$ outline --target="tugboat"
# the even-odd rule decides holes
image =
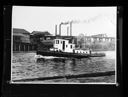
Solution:
[[[68,39],[63,39],[59,38],[61,39],[54,39],[54,43],[53,48],[50,48],[49,51],[39,50],[37,52],[38,57],[44,56],[48,56],[61,57],[76,58],[82,58],[97,57],[103,57],[106,55],[103,53],[95,53],[91,51],[93,50],[89,49],[83,50],[84,49],[79,49],[75,48],[75,44],[74,43],[70,43]]]

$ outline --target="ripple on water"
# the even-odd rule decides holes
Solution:
[[[67,59],[69,58],[63,59],[59,58],[53,59],[44,59],[38,62],[36,62],[34,58],[35,54],[36,53],[15,53],[13,56],[13,60],[11,66],[12,64],[12,79],[28,78],[41,77],[59,76],[63,76],[68,74],[73,75],[87,73],[98,72],[102,71],[106,71],[115,70],[115,59],[113,59],[113,53],[112,56],[109,51],[109,53],[106,57],[100,58],[93,58],[75,59]],[[75,82],[84,82],[84,80],[82,79],[72,79],[70,80],[65,80],[70,82],[72,81]],[[90,81],[94,81],[92,77],[92,80],[87,78],[85,82]],[[105,80],[101,78],[103,82]],[[110,59],[110,54],[112,57]],[[59,81],[57,80],[56,80],[57,82]],[[109,54],[109,58],[108,56]]]

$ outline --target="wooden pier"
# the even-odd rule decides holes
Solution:
[[[14,43],[13,46],[13,51],[32,51],[36,50],[36,45],[35,45],[28,43]]]

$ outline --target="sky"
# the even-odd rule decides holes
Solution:
[[[117,33],[116,29],[117,17],[117,8],[116,6],[110,7],[56,7],[32,6],[13,6],[12,15],[12,28],[21,28],[26,30],[30,32],[30,33],[33,31],[47,31],[54,35],[55,35],[55,25],[57,25],[57,33],[59,33],[59,24],[62,22],[75,21],[77,21],[72,24],[72,35],[75,36],[76,36],[83,33],[85,35],[90,36],[88,35],[102,34],[106,34],[111,37],[116,37],[116,33]],[[67,35],[67,27],[70,25],[63,25],[62,28],[62,35]]]

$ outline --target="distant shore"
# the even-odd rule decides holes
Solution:
[[[100,49],[96,49],[91,51],[116,51],[114,50],[104,50]]]
[[[36,53],[36,51],[11,51],[14,53]]]

